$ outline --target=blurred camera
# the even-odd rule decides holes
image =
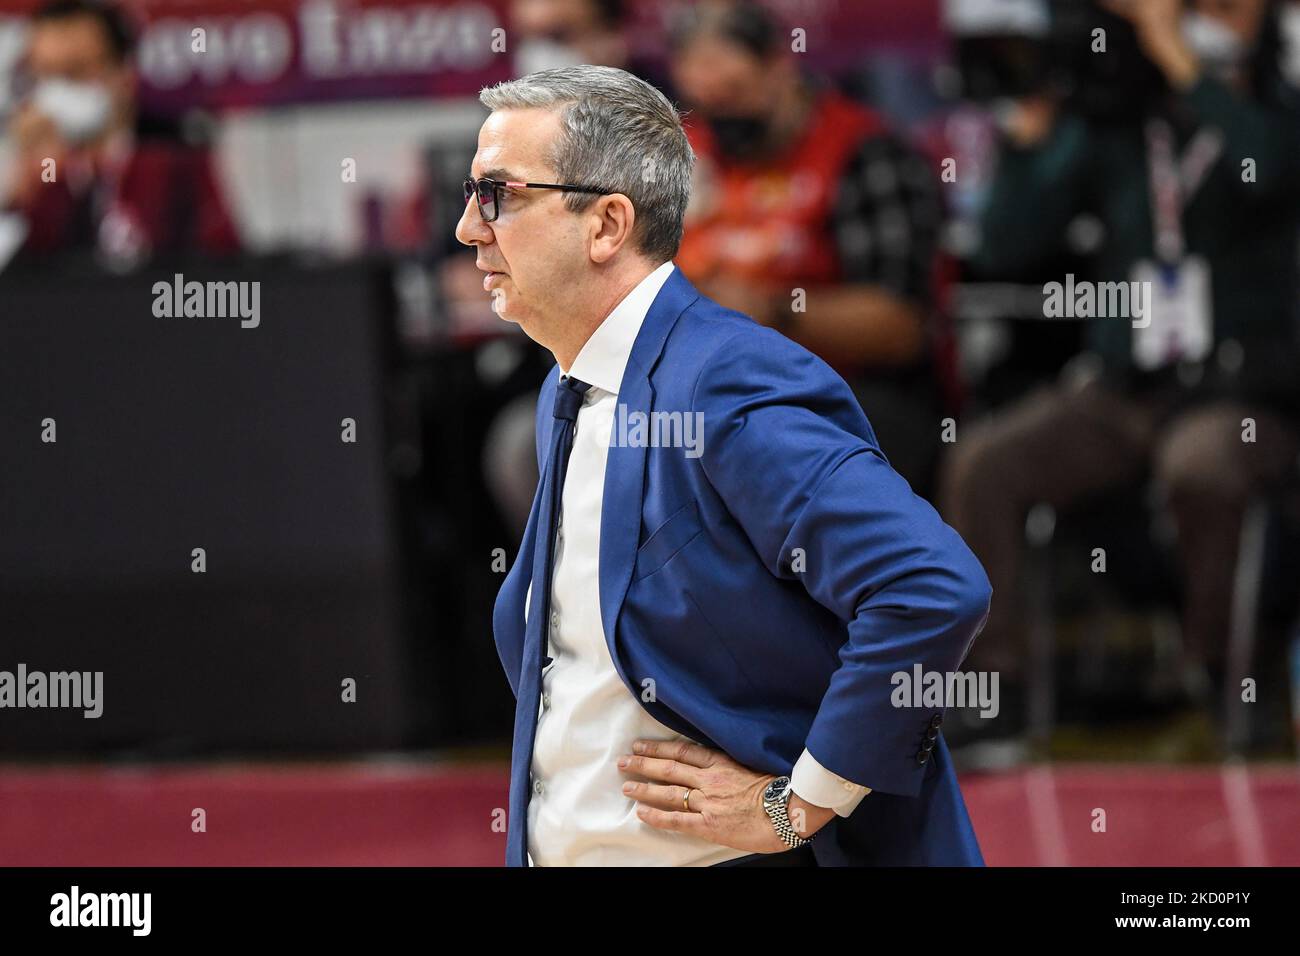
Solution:
[[[1045,94],[1062,101],[1065,106],[1098,122],[1126,122],[1141,116],[1150,100],[1166,88],[1159,70],[1141,53],[1132,25],[1089,0],[945,0],[944,22],[954,41],[962,97],[975,102],[988,103]]]

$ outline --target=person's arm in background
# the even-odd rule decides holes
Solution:
[[[926,159],[891,135],[869,137],[854,154],[837,186],[831,218],[832,237],[843,274],[840,283],[804,286],[804,311],[792,312],[794,288],[761,287],[734,280],[714,279],[700,285],[706,294],[763,324],[776,328],[835,367],[908,366],[922,357],[926,346],[926,317],[931,300],[932,270],[943,216],[936,178]]]
[[[842,283],[809,287],[805,312],[792,314],[780,330],[836,367],[907,366],[920,358],[926,348],[926,318],[933,301],[931,284],[943,216],[936,174],[925,157],[891,134],[869,137],[857,151],[839,182],[831,218],[833,236],[842,272]],[[788,294],[782,306],[788,312],[790,304]]]
[[[1180,19],[1181,5],[1177,0],[1144,0],[1140,3],[1107,1],[1105,6],[1132,22],[1143,51],[1162,72],[1172,88],[1203,126],[1218,128],[1223,136],[1224,161],[1238,174],[1232,177],[1243,200],[1269,202],[1300,192],[1300,121],[1294,113],[1270,108],[1240,94],[1205,70],[1183,36]],[[1249,181],[1242,175],[1244,161],[1251,160],[1255,166],[1254,179]]]
[[[924,157],[889,134],[868,138],[852,157],[838,186],[831,218],[832,237],[843,272],[842,282],[805,286],[802,312],[792,312],[795,289],[720,277],[699,281],[701,291],[723,304],[779,330],[837,368],[907,366],[921,359],[926,347],[926,318],[932,299],[933,266],[942,222],[942,208],[935,174]]]
[[[57,248],[65,231],[72,209],[72,201],[66,184],[69,149],[60,136],[54,122],[29,105],[18,108],[12,119],[8,131],[15,147],[9,181],[1,184],[0,211],[19,214],[26,223],[27,231],[24,244],[27,249],[39,253],[49,252]],[[53,166],[47,166],[47,160],[53,161]]]
[[[845,781],[887,793],[916,796],[928,767],[916,756],[930,722],[944,707],[917,709],[893,706],[894,675],[920,665],[925,672],[954,673],[967,654],[988,612],[991,591],[986,573],[966,544],[886,461],[850,388],[822,361],[770,329],[734,335],[704,362],[691,407],[704,415],[708,436],[700,464],[771,574],[804,587],[810,596],[847,623],[847,639],[804,746],[821,767]],[[792,567],[794,548],[803,549],[806,570],[796,572]]]

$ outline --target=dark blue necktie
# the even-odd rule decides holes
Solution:
[[[545,652],[550,624],[555,532],[561,505],[561,496],[572,445],[577,414],[590,384],[563,375],[557,382],[550,450],[542,480],[539,517],[532,564],[532,599],[526,627],[513,736],[506,864],[527,867],[527,821],[532,755],[539,705],[542,669],[551,661]]]

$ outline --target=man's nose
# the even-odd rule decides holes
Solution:
[[[479,211],[476,198],[472,197],[466,203],[456,227],[455,236],[462,243],[470,246],[490,243],[493,238],[491,230],[483,220]]]

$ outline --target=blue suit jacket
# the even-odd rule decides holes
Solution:
[[[634,344],[618,397],[630,422],[649,411],[703,413],[702,455],[689,457],[687,448],[616,444],[621,413],[616,415],[605,477],[600,544],[600,611],[610,655],[629,692],[661,723],[760,772],[787,774],[806,745],[823,767],[872,789],[849,818],[834,817],[812,841],[820,865],[983,865],[982,857],[941,735],[926,746],[927,732],[942,720],[942,708],[893,707],[896,671],[957,671],[987,615],[991,592],[984,570],[965,544],[889,465],[862,410],[846,383],[819,359],[782,335],[702,296],[676,268],[653,303]],[[494,638],[509,681],[517,697],[539,504],[535,498],[519,554],[499,593],[494,610]],[[549,448],[557,366],[540,389],[536,447]],[[527,755],[514,754],[512,774],[529,773]],[[645,678],[654,679],[655,701],[642,700]]]

